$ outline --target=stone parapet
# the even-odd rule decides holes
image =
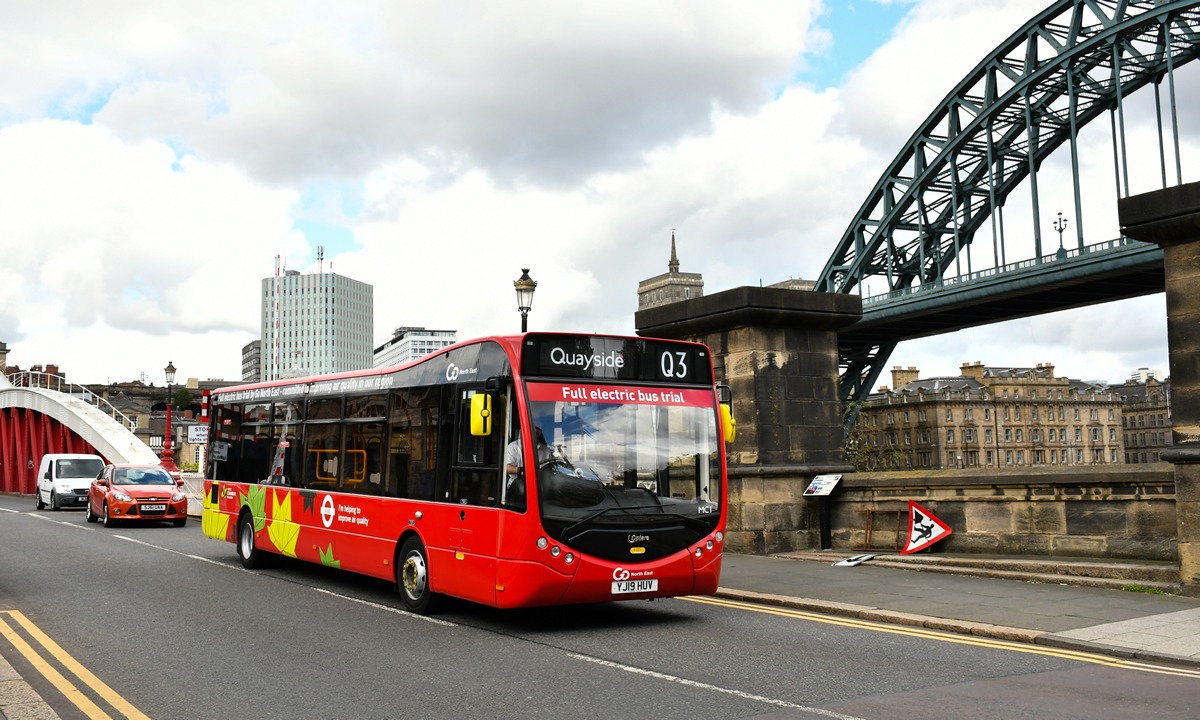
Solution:
[[[1133,466],[1117,465],[1050,471],[975,471],[953,470],[926,472],[865,473],[845,477],[833,500],[833,547],[851,549],[865,547],[867,509],[874,513],[873,548],[890,550],[897,546],[896,519],[899,512],[901,547],[907,536],[907,501],[917,501],[953,529],[953,534],[934,548],[946,552],[1174,560],[1178,558],[1174,468],[1166,463]]]

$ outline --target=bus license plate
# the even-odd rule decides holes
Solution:
[[[145,504],[140,506],[140,509],[144,511],[165,511],[166,507],[165,504]]]
[[[621,594],[651,592],[657,591],[658,587],[658,579],[645,579],[643,580],[638,580],[616,581],[612,582],[612,594]]]

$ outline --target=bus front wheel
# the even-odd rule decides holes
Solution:
[[[416,614],[429,614],[434,604],[434,593],[429,589],[428,574],[428,562],[426,549],[418,537],[410,537],[402,544],[398,557],[399,561],[396,565],[396,579],[397,589],[406,609]]]
[[[242,516],[239,526],[237,552],[244,568],[252,569],[264,566],[266,561],[265,552],[256,547],[254,519],[249,512]]]

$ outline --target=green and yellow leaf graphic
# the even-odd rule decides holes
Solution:
[[[332,547],[331,543],[327,549],[319,549],[321,563],[326,566],[340,569],[340,561],[334,559]]]
[[[267,486],[257,485],[250,485],[248,489],[248,494],[243,504],[248,505],[254,519],[255,530],[260,531],[264,528],[266,523],[265,514],[265,506],[266,496],[269,489]]]
[[[291,522],[291,495],[286,490],[279,493],[271,493],[272,501],[272,518],[267,528],[269,536],[273,544],[284,554],[293,558],[297,557],[295,549],[299,533],[299,526]]]
[[[211,508],[205,508],[202,513],[202,528],[205,536],[211,539],[225,540],[228,528],[229,520],[229,516]]]

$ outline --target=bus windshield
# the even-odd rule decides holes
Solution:
[[[529,383],[531,429],[538,458],[537,484],[544,525],[565,542],[582,533],[607,526],[641,526],[666,523],[683,524],[701,536],[715,528],[719,518],[721,474],[713,393],[709,390],[539,383]]]

